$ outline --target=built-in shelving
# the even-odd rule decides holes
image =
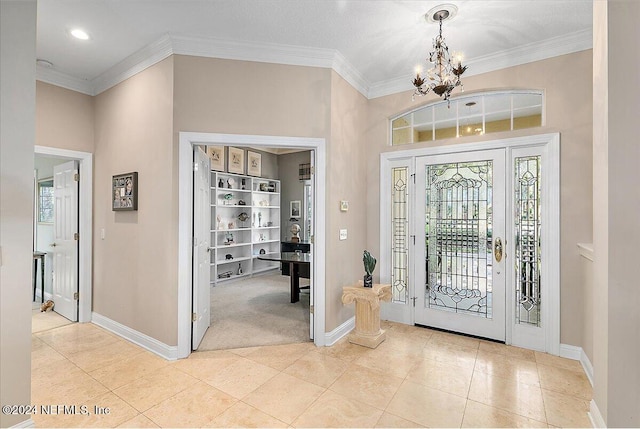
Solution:
[[[259,260],[261,249],[265,255],[279,253],[280,231],[280,181],[276,180],[212,171],[210,192],[211,216],[212,221],[211,230],[211,284],[247,276],[258,273],[279,268],[279,263]]]

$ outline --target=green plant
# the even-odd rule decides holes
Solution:
[[[368,276],[372,275],[373,272],[375,268],[377,260],[366,250],[365,250],[363,254],[363,259],[364,267],[365,271]]]

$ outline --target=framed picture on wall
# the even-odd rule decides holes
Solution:
[[[290,218],[300,218],[301,214],[301,202],[300,200],[290,201]]]
[[[244,150],[232,147],[229,147],[228,160],[228,172],[238,174],[244,174],[245,170],[244,169]]]
[[[210,165],[212,170],[220,171],[224,171],[225,159],[225,151],[223,146],[207,146],[207,153],[210,159]]]
[[[132,172],[113,176],[112,183],[112,211],[133,211],[138,209],[138,172]]]
[[[256,152],[247,151],[247,173],[248,175],[260,177],[261,175],[261,154]]]

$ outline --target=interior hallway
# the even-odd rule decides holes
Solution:
[[[513,347],[406,325],[382,322],[388,334],[387,340],[374,350],[350,344],[344,339],[332,347],[318,348],[309,343],[193,353],[188,359],[169,362],[92,324],[77,323],[32,334],[32,404],[87,405],[90,415],[32,415],[37,427],[393,427],[591,427],[587,413],[592,390],[579,362]],[[109,414],[94,415],[94,406],[110,408]]]

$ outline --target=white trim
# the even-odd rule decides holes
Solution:
[[[593,388],[594,383],[593,372],[593,368],[592,364],[590,360],[584,351],[585,350],[581,348],[581,352],[580,361],[587,377],[588,378],[591,385]]]
[[[333,345],[352,331],[355,327],[355,315],[330,332],[326,333],[324,343],[325,346],[331,346]]]
[[[590,409],[588,413],[589,418],[593,427],[596,428],[606,428],[607,426],[605,421],[594,399],[590,400]]]
[[[174,53],[172,45],[172,40],[167,34],[138,51],[127,57],[122,61],[91,81],[93,95],[97,95],[152,66],[170,56]]]
[[[565,358],[580,361],[581,364],[586,375],[590,382],[591,386],[593,386],[593,367],[588,357],[584,351],[581,347],[565,344],[560,344],[560,351],[559,356]]]
[[[326,193],[326,143],[324,138],[312,138],[204,133],[192,132],[179,132],[179,155],[178,178],[179,182],[178,255],[178,358],[185,358],[191,353],[191,319],[192,297],[191,261],[192,201],[192,148],[193,144],[210,145],[227,145],[245,147],[307,148],[315,151],[315,187],[314,191],[315,210],[313,255],[314,265],[314,343],[318,346],[325,346],[325,289]]]
[[[36,69],[36,80],[88,95],[92,96],[96,95],[91,82],[87,80],[81,79],[58,71],[54,69],[37,66]]]
[[[79,232],[80,236],[79,249],[79,315],[78,322],[91,322],[92,298],[92,276],[93,254],[93,157],[92,153],[57,148],[35,145],[34,154],[79,160],[80,183],[79,190],[80,205],[79,210]]]
[[[19,423],[13,426],[10,427],[12,428],[35,428],[36,426],[34,421],[32,420],[34,419],[29,418],[29,419]]]
[[[548,208],[545,212],[543,221],[546,226],[545,233],[546,240],[542,256],[545,261],[550,261],[547,269],[543,271],[543,284],[547,285],[545,302],[548,304],[542,307],[543,319],[547,321],[543,326],[545,337],[544,351],[557,356],[560,352],[560,216],[560,186],[545,186],[544,184],[560,184],[560,133],[549,133],[545,134],[517,137],[490,141],[399,150],[381,153],[380,158],[381,169],[388,165],[394,160],[416,157],[506,148],[510,149],[540,146],[545,146],[543,154],[545,166],[545,179],[543,183],[544,196],[543,205]],[[384,210],[384,205],[389,203],[389,194],[381,192],[380,212],[381,249],[385,249],[384,234],[385,227]],[[507,343],[510,343],[512,330],[507,329]],[[384,185],[382,181],[386,174],[381,170],[381,190]],[[381,273],[384,272],[381,265]]]
[[[92,316],[92,323],[93,323],[131,342],[167,360],[176,360],[178,356],[178,350],[177,346],[170,346],[151,337],[93,311]]]
[[[582,352],[582,348],[581,347],[565,344],[560,344],[559,351],[559,356],[563,358],[574,360],[580,360]]]
[[[577,246],[579,250],[579,254],[583,257],[593,262],[594,260],[594,255],[593,244],[591,243],[577,243]]]
[[[96,95],[116,85],[173,54],[190,55],[195,56],[327,68],[334,70],[364,96],[371,99],[413,89],[412,82],[413,76],[409,74],[378,82],[368,82],[359,70],[349,63],[342,53],[333,49],[317,48],[293,45],[285,45],[262,42],[250,42],[225,39],[181,36],[168,34],[151,43],[123,60],[99,76],[89,81],[77,78],[54,70],[37,67],[37,79],[49,83],[91,95]],[[592,29],[589,28],[572,33],[521,46],[509,50],[469,60],[469,70],[465,76],[472,76],[496,70],[585,50],[592,48]]]

